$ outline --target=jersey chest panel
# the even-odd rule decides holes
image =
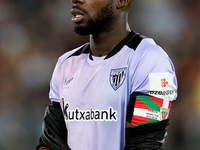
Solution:
[[[88,61],[88,60],[80,56],[80,59],[85,59],[84,61],[78,60],[76,65],[72,67],[65,65],[72,70],[67,70],[65,74],[65,78],[63,82],[60,95],[61,95],[65,102],[65,103],[69,103],[72,109],[78,107],[82,109],[89,109],[91,106],[95,109],[104,109],[110,107],[119,107],[120,105],[125,103],[125,98],[127,101],[127,96],[126,96],[128,88],[127,85],[127,74],[128,70],[127,66],[126,61],[117,64],[114,59],[113,62],[111,60],[100,63],[96,63],[92,65]],[[72,64],[67,62],[66,62],[66,64]]]
[[[98,139],[104,139],[101,143],[107,143],[106,139],[113,137],[117,138],[113,141],[122,141],[115,148],[118,149],[124,145],[124,134],[126,118],[126,109],[130,93],[130,90],[127,77],[128,77],[128,66],[127,59],[123,59],[123,61],[119,61],[118,59],[114,57],[100,62],[93,62],[89,59],[87,55],[82,55],[69,58],[62,66],[62,71],[64,77],[63,82],[60,87],[61,103],[67,128],[69,133],[69,144],[73,147],[76,142],[80,137],[79,133],[85,137],[86,137],[87,141],[83,141],[83,143],[90,141],[94,142]],[[99,145],[99,149],[106,149],[103,144]],[[76,134],[75,136],[72,129],[77,128]],[[92,149],[92,147],[85,147],[85,149]],[[116,131],[116,130],[121,131],[121,133]],[[96,146],[95,149],[98,149]]]

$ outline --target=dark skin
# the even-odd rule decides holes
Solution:
[[[104,56],[110,53],[117,44],[128,35],[131,31],[129,27],[128,20],[128,13],[131,7],[132,0],[72,0],[73,5],[72,8],[72,20],[75,24],[74,31],[81,35],[90,35],[90,48],[94,56]],[[48,106],[45,112],[45,116],[44,121],[42,135],[41,135],[37,149],[49,149],[45,147],[49,147],[51,149],[70,149],[67,143],[68,139],[68,131],[65,125],[65,119],[63,116],[62,110],[58,102],[51,102]],[[133,128],[133,125],[127,121],[126,124],[125,143],[124,150],[136,149],[157,149],[161,150],[160,147],[164,148],[163,147],[161,141],[163,141],[166,129],[168,125],[169,120],[166,121],[144,125],[144,126]],[[77,139],[75,137],[72,142]]]
[[[90,34],[90,47],[92,52],[94,56],[104,56],[108,54],[115,46],[131,32],[131,30],[128,23],[128,13],[130,9],[132,4],[132,0],[111,0],[113,1],[112,6],[113,12],[113,16],[112,18],[106,26],[106,28],[102,31],[94,35],[95,34]],[[88,22],[88,15],[93,16],[106,5],[111,1],[109,0],[72,0],[73,6],[74,6],[78,5],[81,10],[76,10],[76,8],[72,9],[72,16],[76,16],[71,20],[76,23],[80,26],[86,26]],[[133,127],[131,123],[127,122],[126,125],[128,128]],[[83,11],[82,13],[82,9],[87,11],[87,14]],[[80,17],[75,15],[81,15]]]
[[[94,56],[103,56],[108,54],[120,41],[126,37],[131,30],[130,30],[128,22],[128,13],[131,6],[132,0],[111,0],[113,1],[112,5],[113,11],[113,17],[110,21],[106,26],[105,30],[94,35],[90,33],[90,47],[92,52]],[[81,8],[87,11],[87,12],[90,16],[94,16],[97,12],[110,2],[110,0],[72,0],[73,6],[77,5]],[[87,25],[87,15],[82,13],[80,14],[83,15],[81,24],[78,24],[83,26]],[[81,13],[75,10],[75,11],[73,15]]]

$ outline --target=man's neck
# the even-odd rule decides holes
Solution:
[[[117,44],[127,36],[130,32],[131,31],[129,27],[127,25],[127,28],[123,30],[124,29],[108,31],[102,32],[95,36],[91,35],[90,36],[90,47],[92,52],[94,56],[104,56],[108,54]]]

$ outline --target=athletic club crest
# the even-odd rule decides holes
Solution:
[[[126,68],[115,69],[111,69],[110,76],[110,83],[113,89],[116,90],[121,86],[124,81],[126,77],[127,72],[127,68],[125,67]]]
[[[161,113],[160,119],[163,120],[167,119],[169,115],[169,112],[170,110],[166,108],[161,107],[160,109],[160,113]]]

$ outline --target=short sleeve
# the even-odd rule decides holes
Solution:
[[[56,78],[56,74],[59,64],[59,62],[57,62],[56,67],[54,69],[52,77],[50,83],[50,88],[49,97],[50,101],[60,102],[60,99],[58,87],[58,83]]]
[[[138,55],[138,63],[134,70],[132,78],[132,93],[141,93],[164,99],[171,100],[175,100],[177,96],[177,81],[174,67],[172,61],[164,51],[163,49],[156,45],[152,45],[150,46],[145,48],[140,51],[143,51],[136,55]]]
[[[138,50],[134,56],[133,60],[137,61],[137,64],[133,66],[132,71],[132,76],[131,81],[132,83],[131,92],[127,114],[127,121],[131,123],[132,125],[137,126],[144,124],[158,122],[164,120],[168,118],[172,101],[176,99],[177,95],[177,81],[174,67],[172,62],[168,56],[164,51],[164,50],[157,45],[154,44]]]

